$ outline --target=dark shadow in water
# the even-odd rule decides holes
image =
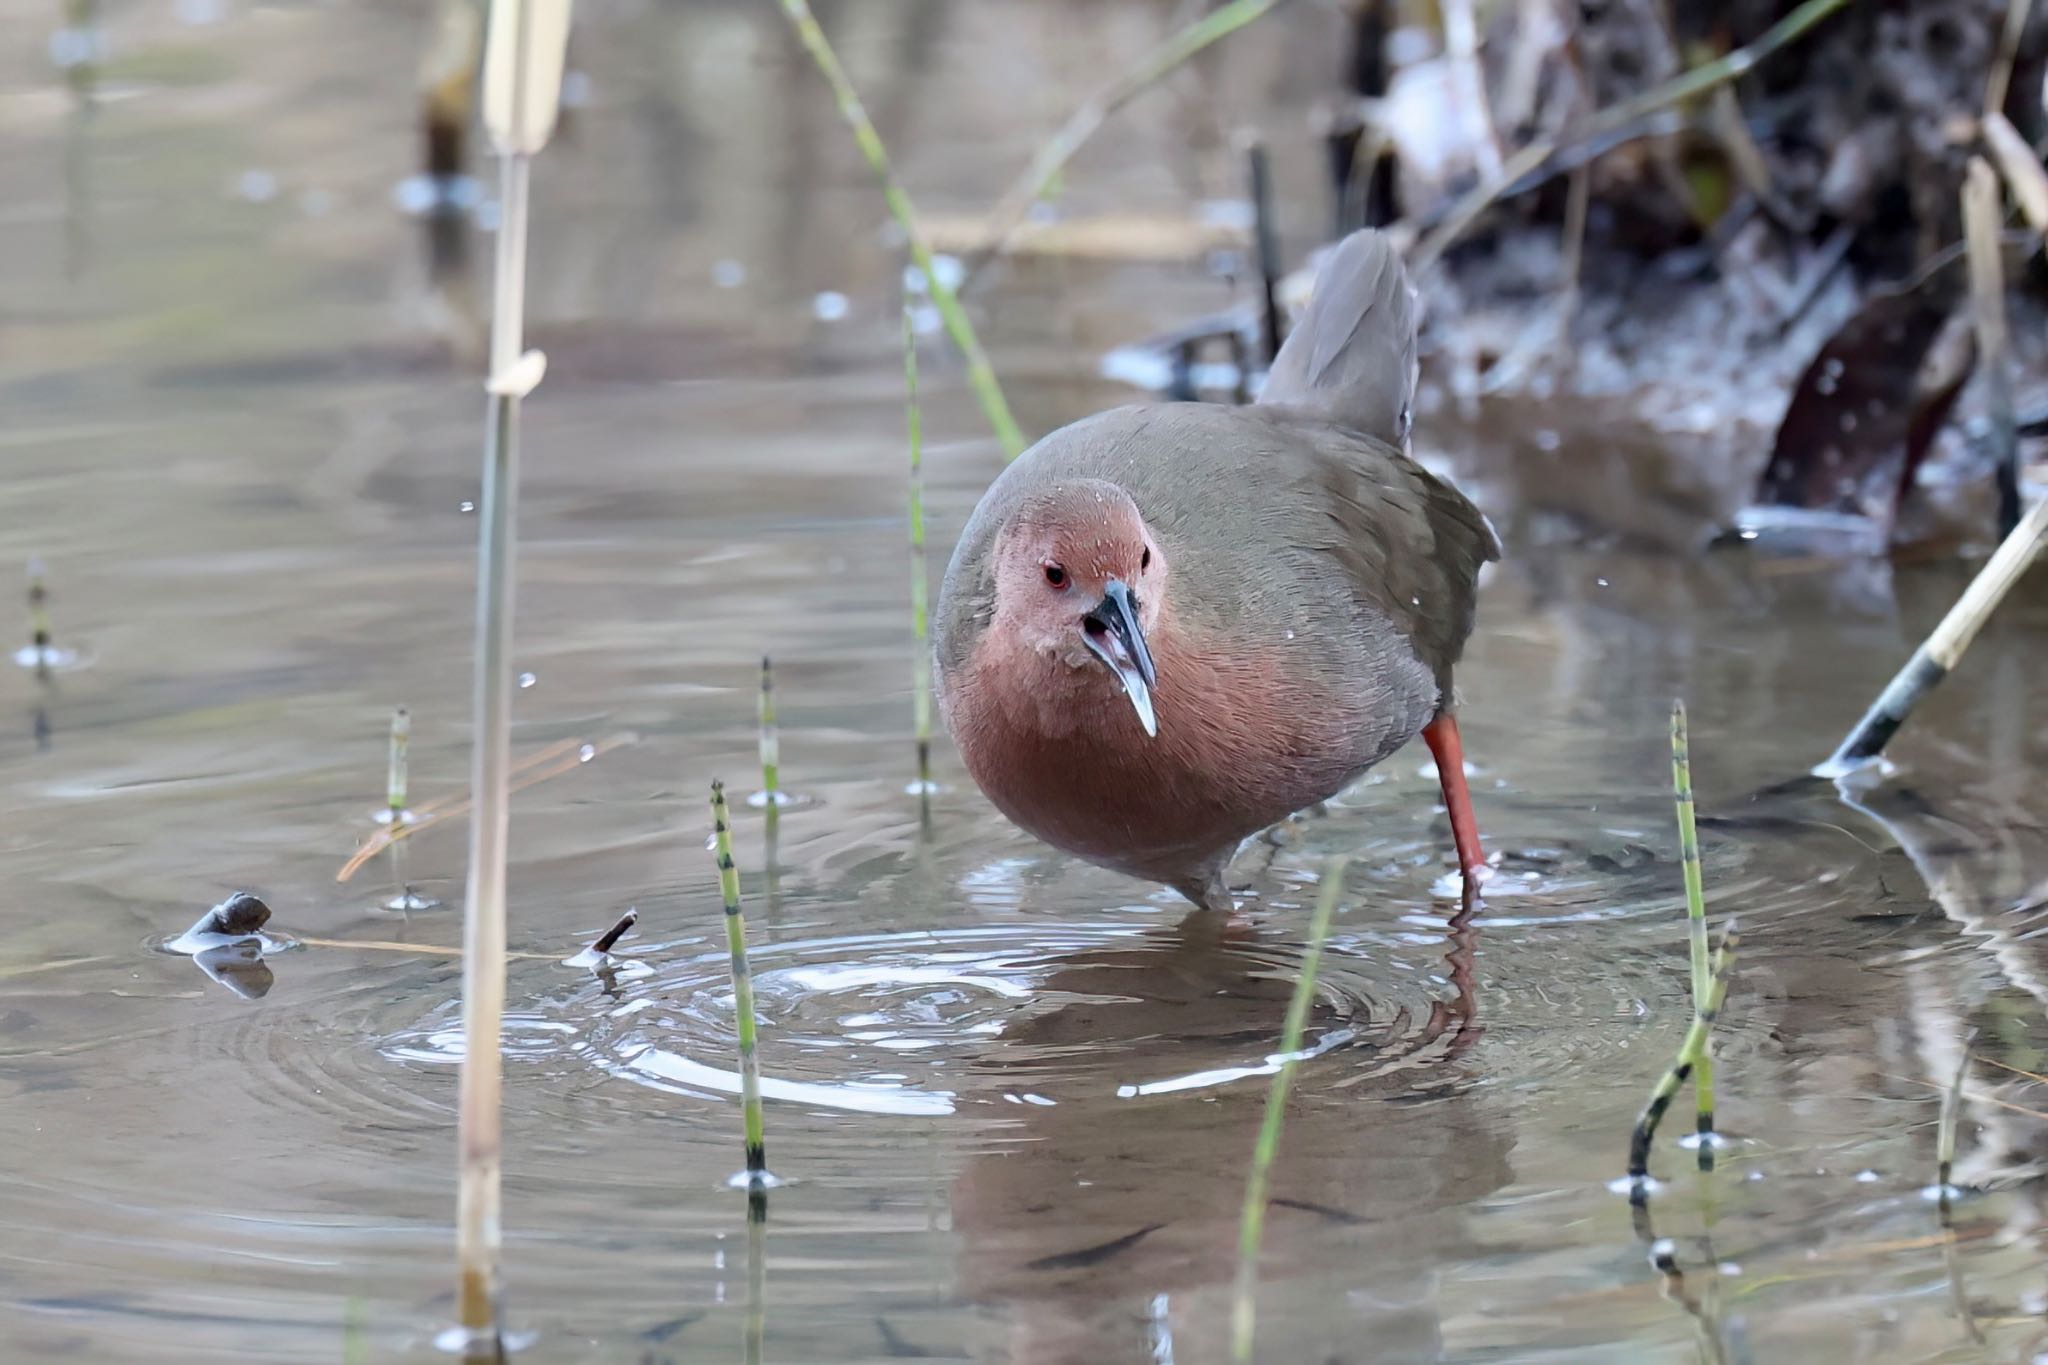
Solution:
[[[1191,1075],[1208,1063],[1221,1072],[1268,1052],[1279,1035],[1294,977],[1248,949],[1275,946],[1259,930],[1196,911],[1164,939],[1072,953],[1044,984],[1043,993],[1078,998],[1015,1023],[974,1067],[1029,1092],[1035,1069],[1114,1068],[1091,1096],[1019,1106],[1015,1126],[968,1162],[951,1192],[954,1231],[963,1239],[962,1293],[1008,1309],[1007,1359],[1022,1365],[1110,1365],[1170,1358],[1172,1336],[1206,1344],[1227,1340],[1228,1294],[1235,1267],[1246,1176],[1269,1089],[1261,1075],[1155,1093],[1110,1097],[1125,1073]],[[1335,1277],[1350,1308],[1262,1317],[1261,1358],[1322,1359],[1370,1334],[1376,1361],[1436,1360],[1443,1344],[1432,1265],[1484,1253],[1467,1242],[1461,1209],[1510,1181],[1508,1129],[1490,1118],[1459,1060],[1477,1035],[1472,909],[1459,913],[1448,932],[1451,993],[1417,1026],[1408,1011],[1306,1061],[1297,1074],[1273,1179],[1261,1269],[1262,1294],[1292,1295],[1301,1277]],[[1306,1037],[1324,1037],[1346,1021],[1326,999],[1312,1004]]]

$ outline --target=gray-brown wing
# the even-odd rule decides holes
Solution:
[[[1299,440],[1288,447],[1289,456],[1321,516],[1305,525],[1306,542],[1339,562],[1360,601],[1390,618],[1448,693],[1451,670],[1474,626],[1477,578],[1482,564],[1500,557],[1498,538],[1484,516],[1463,494],[1385,443],[1305,417],[1293,423]]]

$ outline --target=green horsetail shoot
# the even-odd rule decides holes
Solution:
[[[1279,1048],[1279,1066],[1270,1084],[1261,1127],[1253,1154],[1241,1216],[1237,1274],[1232,1315],[1232,1361],[1237,1365],[1252,1362],[1256,1323],[1257,1264],[1262,1240],[1271,1169],[1277,1154],[1293,1072],[1297,1066],[1323,949],[1341,890],[1346,858],[1333,858],[1323,873],[1300,972],[1285,1014]]]
[[[1682,700],[1674,703],[1670,733],[1674,798],[1680,839],[1682,873],[1687,910],[1691,998],[1696,1006],[1707,997],[1710,986],[1709,941],[1704,902],[1703,873],[1697,838],[1696,812],[1691,779],[1687,714]],[[1710,1045],[1697,1059],[1694,1075],[1699,1168],[1711,1171],[1714,1163],[1713,1124],[1714,1120],[1713,1059]]]
[[[750,799],[750,805],[767,808],[771,821],[778,807],[787,803],[789,799],[781,787],[779,775],[779,734],[775,703],[772,659],[764,655],[762,659],[757,703],[758,749],[763,788]]]
[[[734,994],[745,1147],[745,1169],[731,1181],[759,1197],[776,1182],[766,1169],[764,1128],[757,1051],[756,1019],[738,872],[732,853],[729,810],[722,781],[714,780],[711,786],[711,808],[714,825],[714,846],[724,912]]]
[[[913,691],[917,776],[909,791],[925,799],[937,790],[931,770],[932,713],[932,666],[929,627],[928,563],[923,502],[922,417],[918,394],[918,365],[912,309],[907,300],[903,311],[903,337],[906,398],[906,419],[909,462],[908,507],[912,618],[914,642]]]
[[[395,825],[406,823],[411,818],[408,806],[408,756],[411,725],[409,710],[403,706],[394,710],[390,726],[387,766],[387,806],[379,815],[380,822]]]
[[[1690,1079],[1695,1088],[1697,1157],[1700,1170],[1713,1170],[1715,1153],[1712,1029],[1724,1000],[1739,935],[1731,919],[1718,949],[1709,957],[1703,881],[1689,759],[1689,733],[1684,703],[1674,702],[1670,733],[1674,800],[1680,836],[1682,871],[1688,919],[1689,982],[1694,1014],[1674,1064],[1661,1077],[1631,1134],[1627,1181],[1632,1202],[1641,1203],[1649,1192],[1648,1155],[1657,1127],[1682,1086]]]

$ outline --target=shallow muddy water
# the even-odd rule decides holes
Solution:
[[[590,97],[538,166],[532,332],[552,366],[527,415],[515,750],[535,779],[515,797],[505,1200],[508,1304],[537,1361],[740,1361],[756,1320],[767,1361],[1220,1362],[1243,1183],[1318,872],[1333,852],[1354,855],[1275,1172],[1259,1300],[1261,1361],[2006,1361],[2048,1350],[2040,1188],[2048,978],[2043,708],[2048,602],[2020,593],[1898,746],[1901,771],[1857,806],[1799,782],[1962,585],[1963,566],[1847,569],[1737,547],[1697,551],[1716,500],[1580,412],[1423,417],[1421,450],[1453,461],[1507,538],[1461,678],[1478,813],[1504,868],[1473,933],[1446,936],[1448,837],[1419,745],[1237,867],[1249,927],[1223,941],[1188,931],[1173,897],[1053,855],[994,815],[944,747],[928,817],[913,795],[895,264],[866,175],[768,7],[590,5],[574,52]],[[109,11],[105,103],[77,119],[53,73],[16,61],[0,123],[0,563],[48,562],[56,640],[81,658],[48,682],[0,671],[0,1353],[11,1361],[428,1359],[451,1312],[458,915],[388,912],[398,879],[458,902],[465,834],[457,812],[338,881],[381,799],[389,708],[411,707],[413,804],[446,811],[465,783],[479,387],[444,346],[460,304],[428,286],[422,227],[393,206],[412,161],[410,11],[234,6]],[[1161,29],[1165,9],[1003,5],[867,7],[834,30],[928,208],[985,204],[1068,103]],[[1024,424],[1038,432],[1131,394],[1095,377],[1104,351],[1228,303],[1227,287],[1188,266],[1067,264],[991,281],[984,325]],[[1634,1115],[1687,1025],[1685,929],[1668,788],[1666,714],[1689,701],[1711,913],[1742,916],[1743,949],[1720,1037],[1719,1113],[1733,1143],[1707,1177],[1667,1125],[1647,1224],[1614,1192]],[[1237,183],[1186,151],[1205,101],[1294,130],[1323,17],[1242,36],[1237,67],[1131,107],[1071,178],[1083,206],[1182,210]],[[711,776],[754,788],[754,683],[762,652],[778,660],[784,779],[804,805],[738,814],[779,1190],[750,1266],[724,948],[702,795]],[[933,535],[942,555],[999,459],[941,346],[925,348]],[[236,888],[261,893],[298,947],[220,980],[155,947]],[[1946,1234],[1933,1201],[1938,1097],[1974,1032],[1957,1178],[1973,1185]],[[642,915],[611,980],[560,964],[630,905]],[[1321,220],[1311,153],[1277,143],[1300,246]],[[10,52],[37,53],[55,9],[0,18]]]

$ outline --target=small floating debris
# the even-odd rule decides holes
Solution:
[[[828,291],[819,292],[813,299],[813,313],[818,320],[826,322],[836,322],[844,319],[850,311],[850,303],[846,295],[837,291]]]
[[[637,908],[629,908],[621,918],[588,946],[563,961],[564,966],[600,970],[617,967],[612,956],[612,950],[622,937],[636,925],[638,920]]]
[[[257,944],[263,954],[281,952],[292,946],[290,940],[261,932],[271,916],[271,910],[263,900],[250,893],[236,892],[211,908],[183,933],[161,945],[166,952],[187,956],[197,956],[208,951],[233,945]]]

